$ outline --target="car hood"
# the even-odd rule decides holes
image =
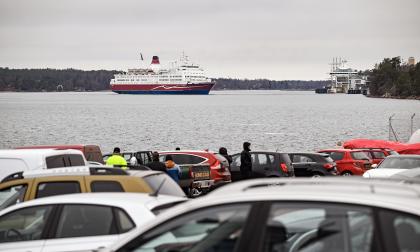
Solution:
[[[406,171],[408,169],[401,169],[383,168],[376,168],[378,169],[374,169],[366,171],[363,175],[363,177],[368,178],[387,178],[391,176],[400,172]]]

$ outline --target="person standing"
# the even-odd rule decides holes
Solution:
[[[167,173],[166,165],[162,162],[159,161],[159,155],[156,151],[152,153],[152,162],[148,163],[147,166],[153,170],[160,171]]]
[[[168,175],[178,183],[179,183],[181,170],[179,166],[173,160],[172,155],[166,155],[165,160],[166,172],[167,170]]]
[[[121,152],[119,147],[115,147],[113,153],[113,155],[107,159],[106,164],[106,165],[110,166],[119,167],[123,169],[127,169],[127,163],[125,159],[121,156]]]
[[[232,162],[232,158],[229,154],[228,156],[227,149],[224,147],[220,147],[219,150],[219,154],[220,154],[224,157],[225,157],[228,162],[229,166],[229,169]]]
[[[251,178],[252,172],[252,161],[250,151],[251,151],[250,146],[251,144],[248,142],[244,142],[243,145],[243,150],[241,153],[241,163],[240,168],[241,176],[241,180],[247,179]]]

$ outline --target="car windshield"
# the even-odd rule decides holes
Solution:
[[[0,191],[0,210],[2,210],[8,207],[9,206],[16,204],[20,202],[23,202],[25,194],[27,187],[27,185],[17,185],[19,186],[14,186],[4,189]]]
[[[385,158],[382,163],[377,167],[380,168],[386,168],[399,169],[403,169],[420,168],[420,158],[399,157],[394,157],[392,158]]]
[[[361,151],[362,152],[351,152],[351,155],[353,159],[358,160],[369,160],[369,158],[366,153]]]
[[[153,189],[151,190],[156,191],[160,186],[159,193],[159,194],[170,195],[181,197],[186,197],[185,193],[182,190],[176,182],[166,175],[162,173],[157,173],[159,174],[155,174],[148,176],[142,178],[148,183],[148,185]]]

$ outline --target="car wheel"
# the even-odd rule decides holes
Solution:
[[[323,174],[319,173],[313,173],[312,176],[312,178],[319,178],[325,176]]]
[[[203,191],[199,189],[195,188],[191,188],[193,189],[190,189],[189,195],[192,199],[193,198],[197,197],[203,194]]]
[[[342,176],[352,176],[353,174],[351,172],[347,171],[343,173]]]

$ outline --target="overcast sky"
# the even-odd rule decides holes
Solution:
[[[158,55],[162,64],[179,58],[183,51],[195,62],[204,67],[210,77],[253,78],[265,78],[277,80],[296,79],[326,79],[332,57],[343,57],[349,61],[349,66],[358,69],[369,69],[386,57],[401,56],[404,60],[411,56],[420,59],[420,0],[237,0],[126,0],[0,0],[0,67],[19,68],[60,68],[125,70],[140,65],[140,51],[148,64],[153,55]]]

